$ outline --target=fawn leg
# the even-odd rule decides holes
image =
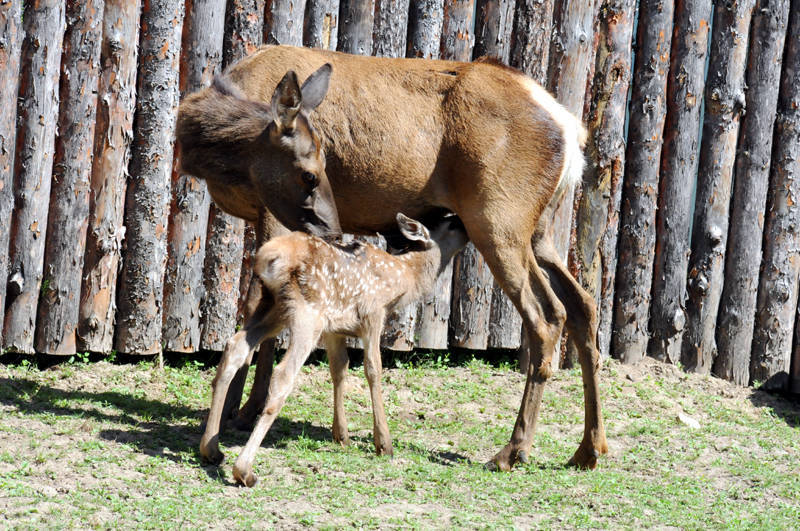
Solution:
[[[383,312],[378,316],[367,319],[364,325],[365,330],[362,339],[364,343],[364,366],[365,374],[369,384],[373,413],[373,430],[375,450],[378,455],[393,455],[392,441],[385,415],[381,386],[382,364],[380,348],[380,334],[385,316]]]
[[[331,375],[333,383],[334,405],[333,426],[332,431],[334,440],[343,446],[349,445],[349,437],[346,416],[343,403],[345,382],[349,363],[349,358],[346,347],[345,338],[342,336],[329,334],[324,337]]]
[[[268,328],[258,321],[252,322],[252,326],[247,326],[238,332],[227,342],[223,356],[212,384],[212,402],[206,424],[205,431],[201,439],[199,451],[203,460],[215,464],[220,464],[224,458],[218,447],[218,439],[220,427],[223,419],[223,411],[230,384],[236,374],[246,363],[251,356],[253,350],[268,332]]]
[[[255,454],[293,388],[295,380],[308,356],[316,344],[320,334],[318,326],[310,327],[307,319],[299,319],[301,311],[295,313],[291,330],[291,342],[287,353],[273,371],[270,381],[269,394],[266,406],[258,419],[245,447],[235,462],[233,468],[233,476],[237,482],[251,488],[256,483],[257,479],[252,469]],[[303,323],[302,327],[296,326],[298,322]]]

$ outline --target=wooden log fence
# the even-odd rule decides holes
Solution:
[[[729,2],[670,0],[191,0],[180,2],[127,0],[45,1],[0,4],[0,266],[0,341],[4,351],[68,355],[80,351],[128,353],[220,351],[241,318],[244,295],[249,287],[254,238],[244,222],[215,209],[202,182],[179,172],[179,154],[172,152],[177,99],[208,84],[215,73],[267,43],[302,45],[364,55],[469,61],[486,56],[524,72],[548,88],[562,104],[585,119],[589,135],[583,187],[567,195],[554,220],[553,233],[569,267],[598,302],[600,352],[633,363],[648,355],[745,384],[764,381],[768,387],[800,392],[800,209],[798,205],[800,166],[800,0],[736,0]],[[471,245],[439,276],[434,293],[390,317],[382,343],[389,349],[518,349],[522,320]]]

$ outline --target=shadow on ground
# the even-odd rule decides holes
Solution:
[[[177,463],[195,465],[200,464],[200,457],[197,449],[202,432],[206,410],[145,398],[138,398],[130,394],[114,391],[62,390],[25,378],[0,378],[0,404],[12,407],[25,414],[49,414],[80,419],[90,419],[100,423],[118,425],[101,429],[96,433],[100,439],[127,445],[146,455],[168,459]],[[292,420],[279,416],[265,438],[262,447],[283,448],[300,437],[322,442],[332,441],[331,429],[303,421]],[[405,445],[406,449],[423,456],[432,462],[447,466],[471,462],[466,456],[451,452],[433,450],[411,443]],[[243,446],[251,433],[230,428],[221,433],[220,440],[225,446]],[[206,473],[213,479],[228,483],[218,466],[203,466]],[[352,437],[368,452],[372,445],[372,438]]]
[[[758,389],[751,393],[749,398],[752,404],[760,408],[767,408],[777,417],[783,419],[790,427],[800,429],[800,395],[771,391],[766,391]]]

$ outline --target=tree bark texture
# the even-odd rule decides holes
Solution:
[[[304,24],[304,46],[315,48],[320,48],[332,50],[336,50],[338,41],[339,16],[340,0],[307,0]]]
[[[522,318],[514,305],[496,282],[493,282],[491,300],[487,347],[497,349],[516,349],[520,347],[522,324]]]
[[[337,50],[342,52],[359,55],[370,55],[372,50],[373,26],[376,0],[340,0],[340,30],[338,36]]]
[[[560,0],[555,3],[553,18],[553,36],[549,56],[550,64],[548,73],[551,92],[555,95],[556,99],[570,111],[580,118],[583,108],[586,85],[592,57],[593,26],[596,0]],[[563,196],[555,213],[552,226],[553,240],[558,251],[565,261],[569,250],[575,190],[568,190]]]
[[[372,55],[380,57],[403,57],[405,54],[408,24],[409,20],[409,0],[376,0],[375,15],[373,33]]]
[[[511,35],[514,28],[514,14],[515,2],[511,0],[478,0],[477,17],[475,24],[475,31],[476,39],[473,54],[475,58],[483,56],[493,57],[508,65],[511,49]]]
[[[78,325],[82,274],[89,212],[89,198],[97,101],[97,93],[104,4],[102,0],[88,0],[84,2],[66,2],[66,32],[64,36],[60,83],[60,107],[56,140],[44,265],[44,280],[46,287],[41,290],[36,333],[36,350],[41,353],[71,355],[77,351],[76,333]]]
[[[0,224],[0,348],[3,343],[3,321],[6,298],[6,286],[8,275],[8,251],[11,223],[14,201],[14,161],[16,138],[16,122],[20,59],[23,34],[21,1],[0,3],[0,108],[5,109],[0,115],[0,220],[7,220]]]
[[[594,296],[598,306],[598,344],[601,355],[609,355],[613,315],[614,288],[617,260],[617,241],[620,203],[625,162],[625,130],[626,109],[631,67],[631,39],[636,6],[634,0],[606,0],[602,5],[598,33],[599,37],[588,127],[589,131],[588,158],[591,162],[584,183],[576,220],[577,236],[575,251],[581,284]]]
[[[470,61],[472,57],[472,53],[475,42],[475,35],[473,30],[474,8],[474,0],[445,0],[443,8],[443,23],[440,50],[440,58],[445,60]]]
[[[267,44],[280,44],[298,46],[303,46],[303,27],[306,5],[306,0],[267,0],[267,6],[264,24],[265,35],[263,40]]]
[[[223,44],[223,64],[227,66],[240,59],[254,52],[263,43],[264,27],[264,15],[266,7],[266,0],[228,0],[226,6],[224,39]]]
[[[59,0],[41,1],[27,5],[23,15],[24,39],[22,47],[19,91],[18,122],[14,185],[15,211],[11,226],[8,269],[9,273],[4,330],[4,346],[18,352],[33,353],[35,320],[42,281],[44,255],[59,96],[58,89],[62,43],[65,27],[64,3]]]
[[[700,114],[703,98],[705,66],[712,6],[711,0],[686,1],[678,0],[675,6],[675,18],[667,95],[667,114],[662,154],[658,204],[656,249],[654,261],[651,312],[651,327],[652,335],[648,349],[651,356],[674,363],[680,360],[681,341],[686,318],[685,311],[687,270],[690,244],[692,190],[698,167],[698,148],[700,129]]]
[[[416,347],[423,349],[448,349],[448,330],[451,311],[451,300],[453,273],[453,260],[447,266],[437,278],[432,292],[424,297],[420,302],[416,333]]]
[[[452,304],[450,322],[450,346],[478,350],[486,350],[488,343],[488,329],[491,305],[493,277],[482,256],[472,244],[468,243],[464,250],[455,256],[453,267]]]
[[[547,78],[553,14],[553,0],[518,0],[514,17],[514,27],[511,37],[510,65],[517,68],[543,85],[547,85]]]
[[[796,395],[800,393],[800,311],[798,311],[794,334],[795,336],[790,373],[790,377],[789,388],[790,392]]]
[[[787,388],[792,354],[792,332],[796,314],[800,268],[800,191],[800,1],[795,0],[792,5],[783,66],[775,127],[764,237],[763,255],[757,300],[755,327],[751,356],[754,378],[764,379],[766,388]]]
[[[430,59],[438,59],[440,54],[440,45],[442,33],[443,21],[444,0],[411,0],[408,28],[408,43],[406,56]]]
[[[187,353],[196,351],[200,348],[201,325],[201,308],[204,297],[204,266],[210,202],[210,197],[204,182],[192,176],[174,173],[172,185],[172,200],[168,236],[168,255],[163,294],[164,321],[162,333],[162,343],[166,350]],[[183,32],[181,60],[181,94],[185,96],[210,84],[221,65],[224,27],[225,0],[188,0]]]
[[[716,353],[715,335],[717,316],[723,283],[723,270],[728,230],[728,220],[732,179],[740,121],[744,107],[744,79],[750,23],[755,0],[741,0],[717,4],[714,14],[709,64],[705,92],[705,109],[692,234],[691,255],[688,270],[686,310],[686,324],[683,337],[681,361],[687,370],[703,373],[710,372]]]
[[[645,356],[649,335],[648,328],[654,252],[656,237],[655,224],[659,173],[666,108],[666,90],[672,34],[673,12],[674,6],[672,0],[641,0],[639,8],[639,18],[636,41],[636,52],[631,100],[629,106],[629,127],[625,159],[626,165],[621,204],[613,331],[611,354],[626,363],[635,363]]]
[[[137,57],[139,28],[140,1],[106,0],[104,9],[97,105],[90,190],[90,210],[83,270],[78,330],[78,348],[85,351],[108,352],[112,350],[116,307],[116,293],[122,241],[125,235],[124,207],[136,96]]]
[[[185,5],[164,0],[150,0],[143,5],[135,132],[131,162],[131,175],[126,196],[125,223],[127,228],[126,247],[118,296],[118,316],[116,332],[116,350],[131,354],[151,354],[160,352],[163,308],[163,283],[166,260],[166,242],[173,155],[173,141],[179,94],[179,75],[181,36]]]
[[[755,359],[751,365],[750,353],[753,337],[759,269],[762,256],[762,240],[772,144],[781,68],[789,9],[789,0],[769,1],[759,0],[756,4],[753,14],[747,69],[746,113],[743,117],[735,168],[734,188],[729,221],[730,225],[725,267],[725,278],[717,325],[718,362],[714,368],[715,374],[743,385],[755,380],[764,381],[773,375],[767,365]]]

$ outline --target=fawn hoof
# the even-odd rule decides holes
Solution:
[[[332,431],[333,433],[333,440],[344,448],[350,444],[349,434],[346,429],[340,430],[334,427]]]
[[[393,458],[393,448],[391,444],[386,445],[376,445],[376,454],[379,456],[383,456]]]
[[[240,485],[250,488],[256,484],[258,480],[257,476],[252,472],[252,468],[248,467],[243,470],[235,466],[234,465],[233,471],[233,475],[236,482]]]

